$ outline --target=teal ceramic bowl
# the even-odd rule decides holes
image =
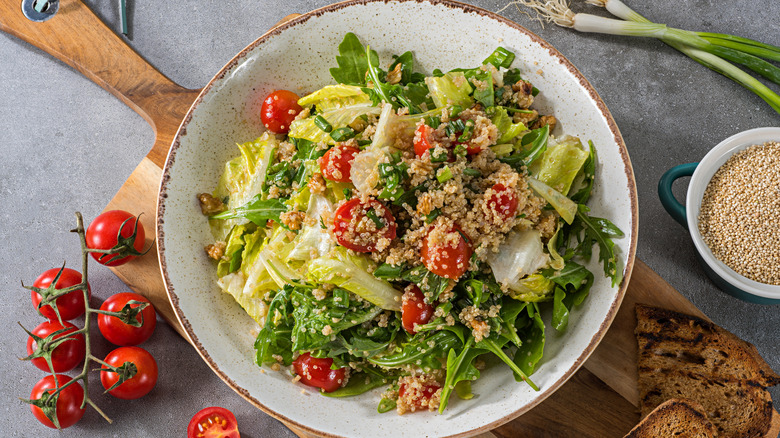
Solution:
[[[752,145],[765,143],[769,141],[780,141],[780,127],[754,128],[741,132],[726,139],[716,146],[699,162],[678,165],[668,170],[659,181],[658,191],[661,202],[665,209],[675,220],[688,229],[697,251],[697,257],[706,274],[718,287],[729,294],[745,301],[762,304],[780,304],[780,287],[757,282],[739,274],[715,257],[710,249],[705,243],[698,229],[698,218],[704,191],[717,170],[734,154]],[[679,202],[672,193],[672,185],[676,179],[691,176],[687,192],[685,205]]]

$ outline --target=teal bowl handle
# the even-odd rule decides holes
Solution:
[[[658,192],[661,203],[671,217],[683,226],[687,228],[687,216],[685,206],[676,199],[672,191],[672,186],[674,181],[682,177],[694,175],[693,174],[699,163],[695,162],[693,163],[681,164],[670,169],[660,178],[658,185]]]

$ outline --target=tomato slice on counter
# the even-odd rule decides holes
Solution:
[[[224,408],[215,406],[202,409],[193,416],[189,423],[187,430],[187,438],[240,438],[236,417],[232,412]]]

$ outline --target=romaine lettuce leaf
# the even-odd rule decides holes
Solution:
[[[438,77],[426,77],[425,82],[428,86],[432,100],[437,108],[442,108],[451,105],[459,105],[463,108],[468,108],[473,105],[474,100],[471,96],[473,89],[462,72],[450,72]]]
[[[308,275],[312,282],[333,284],[358,295],[364,299],[386,310],[400,311],[402,293],[391,286],[388,282],[379,279],[370,274],[370,261],[362,255],[351,255],[341,248],[336,248],[326,257],[322,257],[311,261],[308,266]]]
[[[357,104],[370,102],[369,96],[362,91],[361,87],[351,85],[339,84],[337,85],[329,85],[299,99],[298,104],[304,107],[309,107],[316,105],[319,111],[321,111],[349,106],[353,106]]]
[[[537,194],[549,202],[551,206],[555,209],[568,224],[572,223],[577,212],[577,204],[572,201],[563,194],[544,183],[534,178],[530,177],[527,180],[530,188]]]
[[[529,171],[537,179],[564,195],[567,195],[572,183],[589,156],[588,151],[584,150],[579,139],[571,136],[565,136],[555,144],[549,144],[546,150],[540,159],[532,163],[529,167]]]
[[[330,123],[334,130],[349,125],[358,117],[365,114],[379,114],[381,110],[377,107],[372,106],[370,102],[365,103],[359,103],[348,106],[332,108],[323,111],[318,114]],[[317,126],[314,121],[316,117],[312,116],[304,119],[295,120],[290,125],[288,137],[304,139],[316,143],[322,142],[334,145],[335,141],[331,138],[330,133],[326,132]]]
[[[515,231],[509,233],[504,241],[499,247],[497,253],[491,253],[487,260],[494,274],[496,281],[511,288],[517,284],[521,277],[534,273],[549,263],[549,255],[544,252],[540,231],[533,229]]]
[[[494,107],[491,121],[497,128],[501,136],[497,139],[496,144],[511,143],[513,139],[523,132],[527,130],[527,127],[522,123],[513,123],[512,119],[508,114],[505,108],[501,107]]]

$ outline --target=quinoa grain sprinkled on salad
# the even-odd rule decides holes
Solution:
[[[214,193],[198,195],[215,237],[208,250],[216,260],[217,282],[261,327],[255,345],[258,366],[292,366],[296,380],[333,397],[353,396],[386,386],[377,410],[381,412],[444,411],[454,391],[462,400],[472,398],[471,383],[479,378],[486,355],[494,355],[511,369],[517,379],[539,390],[529,377],[543,358],[545,329],[539,309],[552,306],[552,328],[565,332],[569,313],[587,297],[595,276],[581,262],[590,260],[595,244],[606,275],[616,286],[623,276],[612,239],[624,235],[610,220],[590,216],[587,204],[595,181],[596,151],[592,143],[586,148],[575,136],[554,137],[555,117],[530,108],[539,91],[512,66],[515,54],[500,46],[478,67],[425,74],[414,71],[414,56],[410,51],[395,57],[384,71],[376,54],[349,32],[338,49],[337,67],[329,69],[336,83],[301,97],[287,90],[276,90],[265,99],[260,114],[267,131],[254,141],[238,144],[241,154],[228,163]]]

